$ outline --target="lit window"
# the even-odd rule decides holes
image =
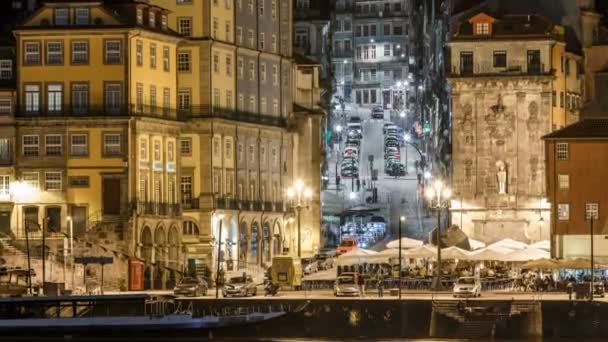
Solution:
[[[8,175],[0,175],[0,196],[5,197],[10,195],[10,176]]]
[[[71,41],[71,64],[88,64],[88,52],[89,48],[88,45],[88,41],[79,40],[77,41]]]
[[[163,70],[169,72],[170,70],[170,51],[169,47],[163,47]]]
[[[25,42],[24,45],[24,64],[27,65],[37,65],[41,63],[40,56],[40,43],[38,42]]]
[[[0,79],[12,79],[13,75],[12,68],[12,60],[8,59],[2,59],[4,60],[0,60]]]
[[[11,98],[0,98],[0,114],[11,114],[12,112],[12,102]]]
[[[117,40],[109,40],[105,42],[105,63],[108,64],[120,64],[121,62],[121,41]]]
[[[138,8],[136,14],[136,16],[137,24],[142,25],[143,23],[143,10],[140,8]]]
[[[49,113],[57,113],[62,110],[63,94],[63,86],[60,84],[47,84],[47,109]]]
[[[180,140],[180,154],[183,155],[191,155],[192,151],[191,146],[192,148],[192,140],[187,138],[185,138]]]
[[[143,45],[142,41],[138,40],[136,43],[136,62],[137,66],[142,66],[143,64]]]
[[[569,188],[570,182],[569,175],[565,174],[559,174],[558,177],[559,190],[568,190]]]
[[[39,112],[40,108],[40,86],[35,84],[26,84],[25,87],[25,108],[26,112],[31,113],[35,113]]]
[[[192,18],[188,17],[189,18],[182,17],[178,19],[178,33],[183,36],[190,37],[192,34]]]
[[[61,176],[61,172],[45,172],[45,190],[50,191],[61,191],[61,181],[62,177]]]
[[[489,35],[490,33],[490,24],[488,23],[476,23],[476,34],[481,35]]]
[[[585,206],[585,219],[588,220],[598,220],[599,218],[599,204],[597,203],[586,203]]]
[[[45,154],[48,156],[60,156],[62,153],[62,139],[61,135],[46,135],[45,138]]]
[[[38,135],[23,135],[22,138],[22,152],[23,156],[38,156],[39,154],[39,139]]]
[[[114,134],[104,134],[103,137],[103,149],[104,155],[110,156],[115,155],[120,155],[121,153],[121,136],[120,134],[116,134],[112,133]]]
[[[58,41],[54,42],[47,42],[46,47],[46,63],[52,65],[58,65],[63,64],[63,42]]]
[[[568,160],[569,156],[568,145],[568,143],[557,143],[556,146],[556,156],[557,160],[564,161]]]
[[[155,28],[156,24],[156,19],[155,12],[149,11],[149,25],[151,28]]]
[[[70,155],[75,156],[86,156],[88,153],[88,145],[87,140],[88,138],[86,134],[72,134],[70,140]]]
[[[190,72],[190,53],[188,52],[179,52],[177,56],[178,71],[181,72]]]
[[[558,220],[569,220],[569,204],[561,203],[560,202],[557,206],[557,214]]]
[[[34,189],[38,189],[39,187],[39,176],[38,172],[23,172],[21,178],[22,178],[22,182],[26,184],[30,187]]]

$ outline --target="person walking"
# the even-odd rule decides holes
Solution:
[[[361,273],[357,273],[357,284],[359,288],[360,294],[361,297],[365,297],[365,281]]]
[[[378,296],[379,298],[383,298],[384,284],[384,279],[383,272],[381,269],[377,277],[377,282]]]

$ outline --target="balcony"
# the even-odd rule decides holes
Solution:
[[[199,209],[200,208],[199,199],[197,198],[190,198],[189,196],[185,196],[182,199],[181,206],[182,204],[182,209],[187,210],[195,209]]]
[[[546,71],[544,63],[532,63],[518,62],[516,61],[507,63],[507,67],[494,67],[493,63],[491,61],[472,64],[464,64],[459,67],[457,66],[453,66],[450,74],[451,77],[466,77],[499,75],[504,76],[520,76],[533,75],[544,76],[553,74],[553,70]]]
[[[396,11],[392,9],[387,10],[384,8],[380,9],[375,9],[368,11],[355,11],[354,16],[356,18],[383,18],[404,17],[408,15],[403,11]]]
[[[157,202],[141,201],[137,201],[137,213],[140,215],[168,216],[174,217],[181,215],[181,205],[177,203]]]
[[[337,58],[353,58],[354,56],[354,50],[352,49],[333,49],[332,52],[332,57]]]
[[[36,108],[29,108],[26,106],[19,107],[15,115],[17,117],[46,117],[53,118],[76,117],[113,117],[122,118],[135,116],[167,119],[183,121],[192,118],[217,118],[250,123],[281,127],[286,127],[286,119],[282,117],[263,115],[258,113],[244,112],[237,112],[233,109],[219,108],[213,108],[209,105],[204,105],[192,106],[188,109],[171,109],[160,107],[131,104],[127,105],[115,106],[92,105],[85,107],[78,107],[67,104],[60,110],[51,110],[42,107]]]
[[[237,203],[236,199],[227,197],[216,197],[215,200],[215,207],[218,209],[235,210],[239,209]]]

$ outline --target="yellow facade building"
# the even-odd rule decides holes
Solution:
[[[16,244],[22,243],[27,226],[33,240],[46,228],[51,255],[60,255],[70,225],[75,233],[77,255],[103,254],[116,257],[107,275],[116,284],[127,282],[128,260],[143,260],[143,288],[169,288],[184,274],[207,276],[216,271],[217,247],[221,242],[221,267],[228,272],[261,272],[276,254],[296,253],[297,239],[294,211],[284,193],[298,176],[315,192],[308,209],[302,211],[302,254],[313,254],[319,247],[319,177],[321,161],[320,134],[323,113],[318,106],[318,82],[296,82],[297,68],[291,53],[291,0],[252,1],[132,1],[47,1],[14,31],[16,42],[14,89],[1,90],[0,102],[10,98],[10,114],[0,125],[0,218],[8,216],[6,227]],[[311,64],[304,77],[318,73],[318,65]],[[2,153],[5,141],[9,152],[5,163]]]

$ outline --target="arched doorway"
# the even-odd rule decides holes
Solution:
[[[149,227],[145,226],[141,233],[141,242],[140,253],[141,257],[144,261],[144,289],[150,289],[152,281],[152,252],[153,244],[151,231]]]
[[[173,225],[169,231],[168,238],[168,265],[169,271],[168,278],[166,286],[168,288],[173,288],[178,277],[179,267],[179,235],[177,227],[174,226]]]
[[[270,227],[267,221],[263,224],[262,231],[262,235],[261,239],[262,247],[262,263],[270,262],[271,258],[271,234]]]
[[[247,233],[247,225],[244,221],[239,224],[238,248],[238,268],[245,268],[247,263],[247,259],[249,242],[249,237]]]
[[[272,248],[272,252],[274,256],[282,254],[282,238],[281,229],[280,225],[278,221],[275,221],[273,228]]]
[[[155,261],[154,289],[161,289],[165,286],[166,273],[166,268],[165,268],[167,259],[166,252],[166,237],[164,228],[161,226],[156,229],[154,238],[155,246]]]
[[[254,264],[258,264],[259,262],[259,253],[258,248],[259,246],[258,241],[260,237],[258,223],[254,222],[251,227],[250,242],[250,250],[249,248],[250,255],[249,262]]]

